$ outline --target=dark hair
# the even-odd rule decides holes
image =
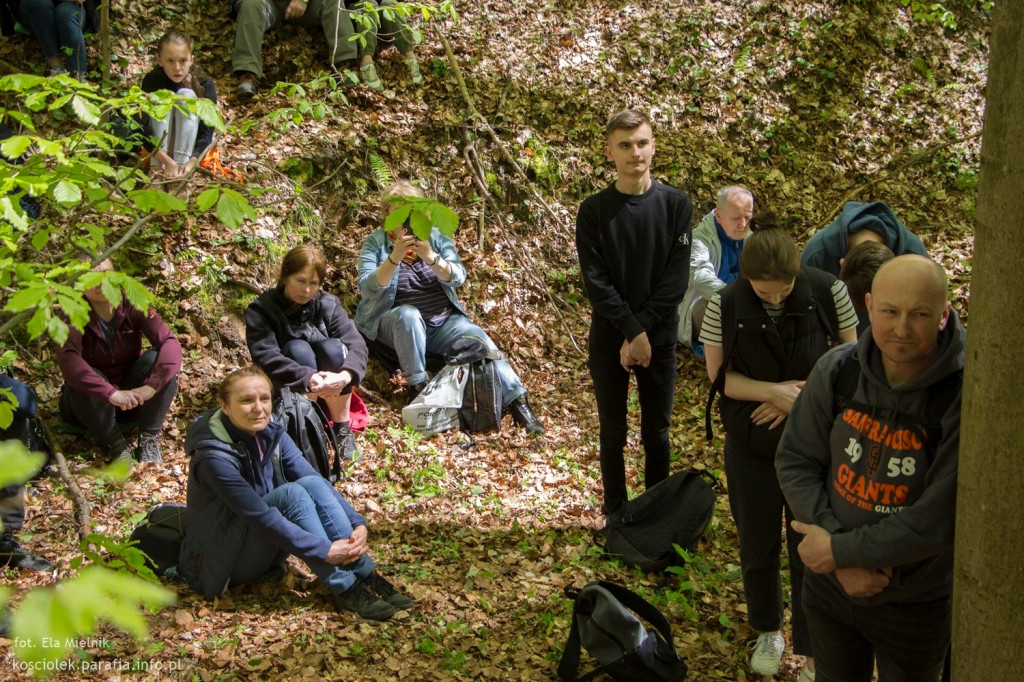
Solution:
[[[322,253],[314,245],[304,244],[291,249],[285,256],[282,262],[278,282],[278,287],[283,287],[286,279],[294,274],[312,265],[322,283],[326,276],[326,261]]]
[[[751,233],[744,241],[740,259],[740,267],[741,275],[748,280],[765,280],[781,282],[792,282],[801,272],[799,253],[793,240],[778,224],[775,214],[770,212],[756,214],[751,221]]]
[[[653,125],[650,119],[642,113],[632,110],[624,110],[616,113],[609,118],[606,127],[606,139],[610,138],[613,132],[617,130],[627,130],[631,131],[636,129],[645,123],[653,130]]]
[[[894,257],[893,251],[884,244],[872,240],[859,244],[848,252],[844,260],[840,273],[840,279],[846,284],[853,306],[859,310],[866,309],[865,295],[870,292],[872,282],[877,271],[881,265]]]
[[[244,379],[252,377],[256,377],[264,379],[272,390],[273,385],[266,373],[259,367],[255,365],[250,365],[235,370],[228,374],[221,383],[218,389],[217,394],[218,401],[223,404],[228,403],[230,395],[236,384]]]
[[[156,48],[157,57],[165,45],[174,44],[182,45],[186,47],[190,54],[193,54],[193,61],[189,73],[186,78],[187,83],[191,89],[195,92],[197,97],[205,97],[205,90],[200,81],[209,78],[208,74],[202,69],[194,59],[194,42],[192,38],[186,34],[182,32],[174,30],[169,30],[158,40]]]

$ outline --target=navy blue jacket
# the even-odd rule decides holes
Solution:
[[[258,534],[283,550],[300,558],[326,560],[331,544],[327,539],[307,532],[283,516],[280,511],[267,505],[262,498],[278,486],[308,476],[319,475],[305,459],[282,425],[272,422],[258,435],[265,455],[261,463],[254,438],[235,428],[221,410],[215,408],[204,413],[193,422],[186,433],[185,450],[190,459],[187,494],[186,533],[179,559],[178,571],[205,599],[212,599],[227,590],[237,556],[249,533]],[[353,527],[366,524],[365,518],[359,514],[335,491]]]

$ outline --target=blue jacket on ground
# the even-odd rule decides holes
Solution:
[[[261,463],[254,437],[234,428],[219,409],[212,409],[199,416],[188,429],[184,448],[190,459],[187,494],[186,533],[179,558],[178,572],[206,599],[212,599],[226,591],[240,549],[250,534],[258,534],[284,551],[302,559],[313,558],[325,561],[332,543],[326,539],[307,532],[284,517],[278,509],[268,506],[262,498],[278,486],[308,476],[319,475],[305,459],[282,425],[272,422],[258,436],[265,455]],[[365,519],[335,490],[353,526],[366,525]]]
[[[864,229],[869,229],[881,235],[885,244],[898,256],[912,253],[931,258],[929,253],[919,238],[907,229],[884,202],[847,202],[838,218],[826,227],[813,235],[801,253],[801,264],[818,268],[838,277],[840,272],[840,259],[845,257],[848,251],[848,236]]]

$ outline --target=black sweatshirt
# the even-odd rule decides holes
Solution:
[[[585,200],[579,209],[576,230],[576,243],[581,270],[593,309],[590,341],[616,347],[646,331],[652,347],[674,344],[677,336],[678,306],[688,288],[692,207],[689,197],[682,191],[652,180],[651,187],[641,195],[623,194],[613,185]]]

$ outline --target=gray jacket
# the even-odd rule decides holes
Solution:
[[[693,231],[690,259],[689,284],[679,309],[678,341],[688,347],[694,342],[692,316],[694,308],[701,299],[707,300],[727,285],[717,275],[722,259],[722,245],[715,226],[714,211],[707,214]]]

